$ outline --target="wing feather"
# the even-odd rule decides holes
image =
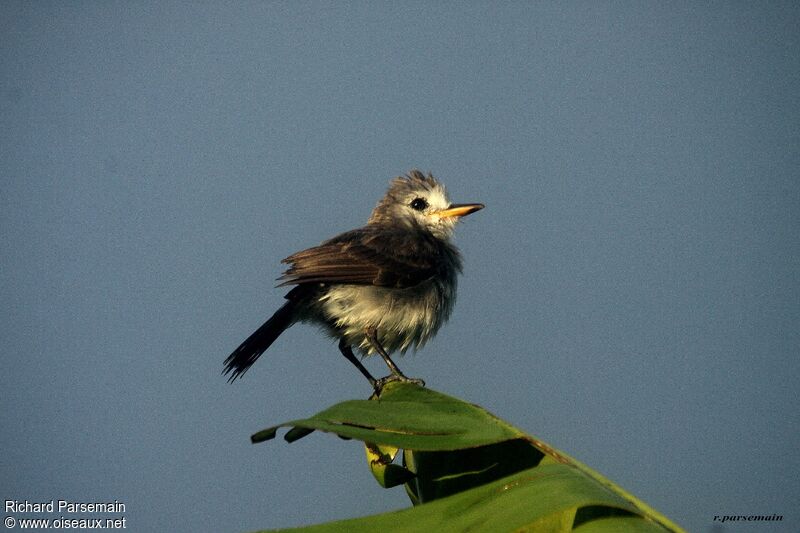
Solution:
[[[383,227],[366,227],[344,233],[317,246],[296,253],[283,260],[289,267],[280,278],[282,285],[317,283],[332,283],[361,284],[395,288],[405,288],[412,287],[437,274],[442,266],[442,254],[451,253],[432,237],[420,232],[398,231]]]

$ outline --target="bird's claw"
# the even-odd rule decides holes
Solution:
[[[380,395],[383,387],[389,383],[396,381],[413,384],[423,387],[425,386],[425,381],[419,378],[410,378],[402,374],[392,374],[373,381],[373,386],[376,395]]]

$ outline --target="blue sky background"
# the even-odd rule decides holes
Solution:
[[[238,531],[298,525],[386,511],[409,505],[402,490],[384,491],[371,479],[360,444],[316,433],[296,443],[249,444],[249,434],[272,424],[312,414],[338,401],[368,396],[368,384],[315,328],[295,327],[281,338],[242,381],[230,386],[220,374],[223,359],[282,302],[283,291],[272,287],[283,257],[364,222],[391,178],[414,168],[432,172],[446,184],[454,201],[481,201],[488,207],[459,226],[456,238],[466,261],[452,320],[423,351],[398,361],[403,370],[441,391],[475,402],[593,467],[692,531],[738,531],[742,526],[712,529],[714,514],[780,514],[786,518],[768,531],[798,530],[800,403],[800,9],[795,2],[360,3],[5,2],[0,7],[0,295],[4,313],[0,328],[0,498],[123,501],[130,531]],[[380,361],[366,362],[378,374]]]

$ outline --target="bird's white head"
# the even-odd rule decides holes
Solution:
[[[444,186],[434,179],[430,174],[426,176],[418,170],[413,170],[406,176],[395,178],[391,183],[387,192],[374,209],[368,224],[382,224],[411,229],[425,230],[440,239],[449,239],[458,220],[462,217],[483,208],[483,204],[474,203],[468,204],[451,204],[447,196]]]

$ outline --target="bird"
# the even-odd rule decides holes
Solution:
[[[392,179],[386,193],[373,210],[365,226],[342,233],[316,246],[297,252],[282,260],[288,267],[278,281],[278,287],[291,286],[281,307],[225,359],[223,373],[230,383],[241,377],[286,329],[299,322],[317,325],[337,342],[341,354],[360,371],[377,393],[390,381],[404,381],[424,385],[424,380],[405,376],[390,357],[391,352],[405,353],[409,348],[419,349],[433,337],[450,316],[455,302],[458,276],[462,269],[461,255],[451,241],[456,224],[461,218],[484,208],[482,203],[451,204],[443,185],[430,174],[412,170],[408,174]],[[363,356],[379,354],[391,373],[384,378],[375,379],[354,353],[354,348]]]

